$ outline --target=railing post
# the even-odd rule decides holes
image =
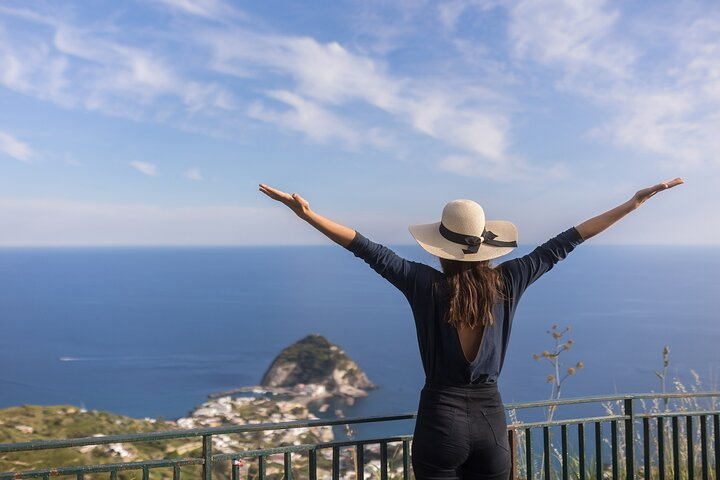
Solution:
[[[387,441],[383,440],[380,445],[381,459],[381,480],[388,480],[388,445]]]
[[[664,480],[665,478],[665,428],[663,418],[662,416],[657,417],[657,427],[658,449],[658,469],[659,477]]]
[[[204,461],[202,471],[202,480],[211,480],[212,476],[212,435],[203,435],[203,446],[202,453]]]
[[[600,421],[595,421],[595,436],[596,468],[596,477],[598,480],[603,478],[602,448],[602,426]]]
[[[364,448],[364,444],[360,443],[356,445],[356,480],[364,480],[364,471],[365,463]]]
[[[411,461],[410,456],[411,453],[410,440],[406,439],[407,440],[403,440],[403,480],[409,480],[410,476],[411,464],[410,466]]]
[[[510,448],[511,458],[511,467],[510,480],[517,480],[517,460],[516,456],[517,450],[517,434],[516,429],[512,427],[508,429],[508,439]]]
[[[692,415],[688,414],[686,417],[686,433],[687,455],[687,475],[689,479],[694,480],[695,477],[694,472],[694,457],[693,434],[693,428]]]
[[[635,463],[634,452],[634,421],[633,398],[626,398],[624,401],[624,415],[630,417],[625,420],[625,438],[626,460],[626,479],[635,479],[634,465]]]
[[[578,442],[579,464],[579,480],[586,480],[585,452],[586,451],[585,444],[585,427],[584,423],[578,423]]]
[[[284,452],[284,471],[285,477],[283,477],[287,480],[292,480],[292,465],[291,452],[287,451],[288,452]]]
[[[531,428],[525,428],[526,457],[526,479],[533,479],[532,451],[532,447]]]
[[[544,468],[544,480],[551,480],[551,464],[552,458],[550,454],[550,431],[548,426],[543,426],[543,446]]]

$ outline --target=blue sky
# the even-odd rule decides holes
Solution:
[[[484,207],[488,219],[510,220],[518,226],[521,244],[534,244],[628,199],[637,189],[681,175],[687,183],[657,196],[591,242],[615,244],[720,244],[719,201],[714,192],[720,181],[720,8],[718,2],[563,0],[336,1],[332,2],[180,0],[89,2],[15,1],[0,1],[0,245],[164,245],[325,244],[329,241],[256,190],[260,181],[304,196],[315,210],[385,243],[413,243],[406,225],[437,221],[446,201],[471,197]]]

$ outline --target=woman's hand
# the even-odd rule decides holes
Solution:
[[[291,209],[294,213],[314,227],[333,241],[346,248],[356,236],[355,230],[333,221],[311,210],[308,202],[296,193],[290,194],[261,183],[259,186],[259,190],[271,198],[281,202]]]
[[[668,189],[678,185],[684,183],[684,181],[680,176],[670,181],[657,184],[640,190],[636,192],[632,199],[635,208],[639,207],[645,201],[660,191]]]
[[[281,202],[291,209],[296,215],[306,220],[310,212],[310,208],[309,203],[298,194],[294,192],[292,195],[280,190],[274,188],[260,182],[259,186],[259,190],[271,198]]]

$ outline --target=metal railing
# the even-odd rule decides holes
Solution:
[[[696,404],[699,397],[719,398],[720,392],[637,394],[576,398],[504,405],[514,419],[519,410],[597,403],[605,405],[608,415],[535,422],[512,422],[508,429],[513,464],[512,479],[542,479],[547,480],[577,478],[582,480],[656,478],[720,480],[720,412],[713,401],[711,409],[689,411],[684,405],[679,412],[668,410],[668,402],[673,399]],[[396,415],[313,420],[217,427],[30,442],[0,445],[0,457],[11,452],[25,452],[96,445],[196,438],[202,445],[201,456],[62,467],[13,472],[0,472],[0,480],[68,476],[83,480],[89,475],[116,480],[121,471],[138,471],[143,480],[150,480],[151,472],[160,469],[172,469],[172,480],[180,480],[182,466],[196,466],[201,473],[181,478],[212,479],[215,466],[225,466],[233,480],[240,479],[243,472],[248,478],[299,478],[318,479],[320,474],[328,474],[333,480],[343,478],[369,478],[366,471],[370,463],[369,445],[379,446],[379,472],[372,472],[372,478],[409,480],[412,476],[410,454],[411,434],[296,445],[223,453],[213,453],[213,438],[220,435],[329,426],[375,423],[416,419],[416,412]],[[636,413],[636,403],[648,400],[665,402],[665,410]],[[341,468],[341,452],[349,450],[353,457],[352,466]],[[268,470],[268,462],[282,456],[282,464],[273,475]],[[301,472],[292,464],[300,455],[307,458],[307,467]],[[608,406],[614,403],[623,410],[615,415]],[[554,441],[558,428],[560,435],[559,450]],[[399,456],[399,465],[389,462]],[[540,433],[542,437],[540,443],[535,439]],[[588,442],[588,429],[593,431]]]

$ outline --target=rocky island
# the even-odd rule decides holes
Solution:
[[[330,397],[344,398],[347,404],[352,405],[354,398],[368,396],[368,390],[377,388],[354,361],[339,347],[333,344],[320,334],[313,333],[292,344],[281,351],[262,376],[259,385],[241,387],[209,395],[210,399],[244,392],[259,393],[268,393],[291,396],[293,401],[304,404]]]

